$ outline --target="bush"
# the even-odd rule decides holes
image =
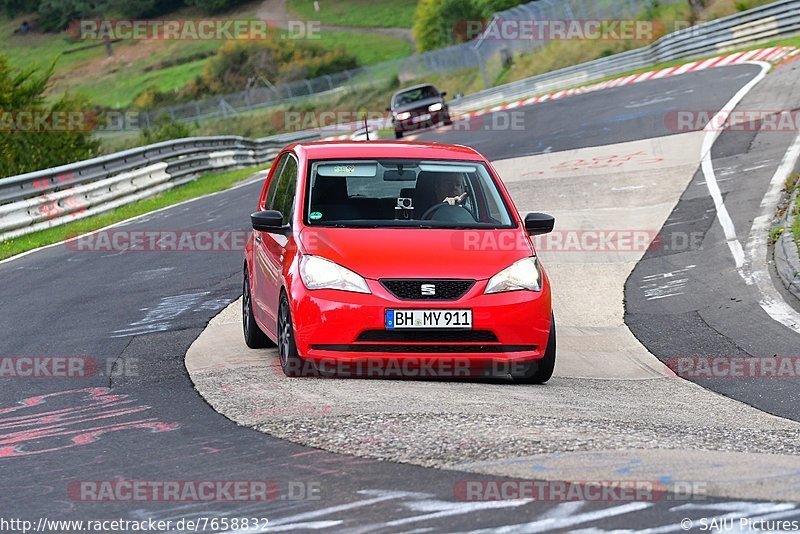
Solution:
[[[423,52],[463,42],[469,37],[463,30],[466,26],[466,21],[479,20],[483,19],[481,9],[474,0],[420,0],[416,8],[413,34],[419,52]]]
[[[133,101],[133,107],[140,110],[147,110],[176,104],[180,100],[176,91],[162,91],[155,85],[149,86],[136,96]]]
[[[507,10],[530,0],[473,0],[474,3],[480,11],[483,18],[486,19],[490,19],[492,15],[498,12]]]
[[[90,18],[97,14],[92,7],[95,7],[79,0],[42,0],[39,5],[38,10],[40,16],[39,21],[41,29],[45,31],[59,31],[67,27],[71,21],[82,18]]]
[[[189,89],[195,94],[221,94],[240,91],[254,84],[261,85],[262,78],[275,85],[301,79],[317,77],[355,68],[359,65],[354,57],[341,48],[327,51],[313,44],[286,40],[273,39],[247,42],[231,41],[222,46],[214,57],[209,60],[201,80],[197,81]]]
[[[146,145],[168,140],[184,138],[191,136],[191,128],[187,124],[178,122],[166,113],[161,113],[153,122],[150,128],[146,128],[141,131],[140,136],[141,143]]]
[[[80,97],[66,96],[52,104],[47,104],[44,97],[54,66],[41,73],[34,69],[19,71],[12,70],[5,57],[0,56],[0,116],[4,124],[0,129],[0,176],[9,176],[56,166],[92,157],[98,154],[100,145],[91,135],[92,124],[86,124],[86,129],[64,130],[55,131],[51,129],[23,131],[13,128],[15,112],[33,111],[40,116],[61,112],[85,111],[90,109],[88,101]]]
[[[208,13],[217,13],[225,11],[237,5],[245,3],[248,0],[187,0],[185,4],[196,6]]]
[[[0,5],[7,16],[12,17],[22,13],[31,13],[36,11],[40,0],[0,0]]]

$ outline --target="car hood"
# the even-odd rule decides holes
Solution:
[[[431,98],[425,99],[392,108],[392,112],[396,113],[424,108],[427,110],[427,107],[433,104],[438,103],[443,103],[443,99],[440,97],[435,97]]]
[[[485,230],[405,229],[336,228],[304,228],[300,236],[302,253],[320,256],[337,263],[367,278],[373,279],[388,278],[455,278],[486,279],[520,259],[530,256],[533,252],[529,238],[520,229]]]

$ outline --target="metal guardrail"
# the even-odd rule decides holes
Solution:
[[[159,143],[58,167],[0,179],[0,240],[9,239],[97,214],[154,195],[191,180],[201,173],[268,163],[287,144],[303,140],[317,140],[321,135],[317,132],[300,132],[253,140],[236,136],[202,137],[181,139]]]
[[[800,0],[783,0],[668,34],[648,46],[535,76],[472,94],[454,101],[450,106],[454,112],[463,113],[539,94],[550,90],[568,87],[678,59],[690,59],[710,55],[791,35],[800,32]]]

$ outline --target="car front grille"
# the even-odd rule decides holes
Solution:
[[[448,301],[457,300],[464,296],[475,283],[475,280],[452,279],[381,279],[380,284],[397,298],[403,300],[409,300]]]

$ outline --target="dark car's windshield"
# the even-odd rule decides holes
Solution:
[[[425,86],[394,95],[394,106],[404,106],[419,101],[439,96],[439,95],[435,88],[431,86]]]
[[[304,216],[306,223],[313,226],[444,228],[509,228],[515,225],[496,183],[485,165],[479,162],[466,161],[388,160],[331,160],[312,162],[308,179],[308,199]]]

